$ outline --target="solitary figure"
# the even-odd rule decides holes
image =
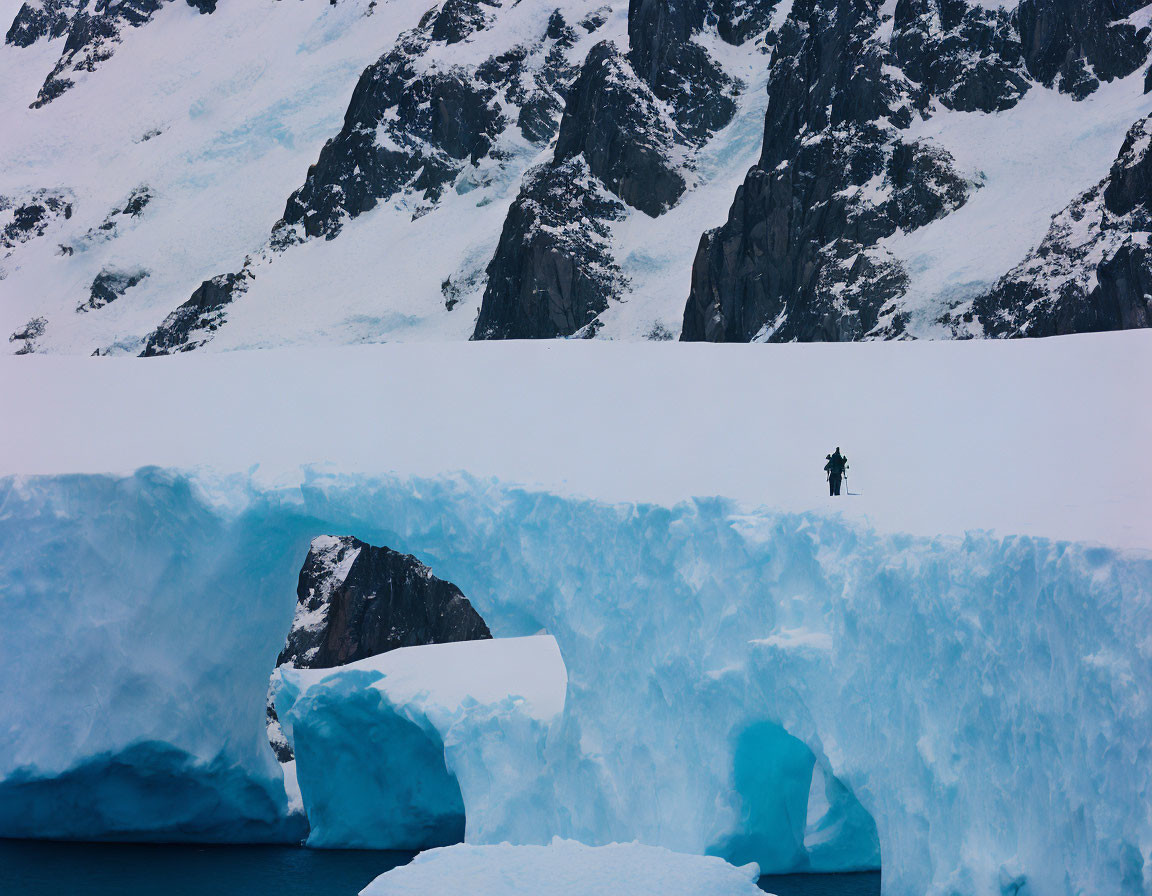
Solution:
[[[830,491],[830,496],[840,496],[841,483],[846,473],[848,466],[847,458],[841,454],[839,446],[834,453],[827,456],[827,462],[824,468],[827,474]]]

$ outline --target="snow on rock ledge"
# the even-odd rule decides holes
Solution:
[[[550,635],[408,647],[328,670],[278,669],[275,703],[297,757],[296,772],[311,830],[309,846],[414,849],[458,843],[465,835],[465,810],[473,839],[492,828],[503,829],[509,820],[516,792],[537,782],[545,773],[541,756],[550,725],[563,712],[567,675],[556,641]]]
[[[717,858],[685,855],[661,848],[629,843],[595,847],[557,839],[547,846],[479,846],[459,845],[423,852],[410,863],[380,876],[361,892],[361,896],[426,896],[431,893],[451,893],[464,891],[475,896],[537,896],[553,892],[573,896],[604,896],[621,893],[630,896],[763,896],[756,884],[760,869],[754,864],[737,868]]]

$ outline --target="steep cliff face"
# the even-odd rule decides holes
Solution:
[[[302,668],[328,668],[338,666],[403,647],[491,638],[487,625],[456,586],[438,578],[415,557],[367,544],[351,536],[320,536],[313,540],[299,576],[298,601],[293,624],[275,665]],[[268,737],[282,762],[293,757],[278,722],[270,694],[268,706]]]
[[[54,39],[67,34],[73,17],[78,9],[84,5],[83,0],[30,0],[23,4],[18,11],[5,36],[5,42],[13,46],[28,47],[42,39]]]
[[[1148,29],[1123,20],[1147,4],[1143,0],[1021,0],[1015,14],[1028,71],[1039,82],[1082,99],[1094,92],[1101,84],[1133,73],[1147,58]]]
[[[530,172],[506,219],[496,253],[487,270],[487,288],[477,321],[474,339],[550,338],[584,331],[586,335],[595,335],[595,317],[607,307],[610,298],[620,294],[624,281],[609,249],[607,225],[621,216],[625,207],[603,187],[581,155],[559,165],[545,165]]]
[[[675,205],[691,185],[694,153],[733,118],[741,85],[725,72],[700,41],[706,34],[741,44],[767,30],[772,4],[714,3],[703,0],[632,0],[628,9],[626,52],[609,40],[599,43],[586,55],[579,75],[569,90],[551,164],[553,171],[527,183],[510,210],[493,260],[473,339],[595,336],[601,324],[596,317],[627,292],[627,280],[619,276],[608,225],[627,216],[616,211],[609,195],[656,219]],[[582,198],[561,200],[559,190],[543,188],[546,181],[583,191]],[[537,213],[547,193],[554,195],[548,216]],[[557,224],[566,236],[557,240]]]
[[[568,95],[568,106],[560,127],[555,150],[555,159],[558,164],[582,154],[592,173],[613,193],[629,204],[654,217],[673,204],[685,190],[685,181],[673,162],[675,136],[669,123],[662,119],[660,107],[650,88],[638,79],[616,47],[609,41],[593,47]]]
[[[882,36],[877,4],[864,0],[800,0],[782,30],[774,58],[762,156],[740,188],[724,228],[704,234],[696,256],[681,338],[686,341],[836,341],[859,339],[877,329],[884,304],[901,293],[906,281],[902,268],[875,243],[899,229],[912,230],[964,204],[971,186],[955,171],[949,153],[927,140],[905,142],[899,132],[912,123],[915,87],[900,73]],[[898,318],[887,323],[888,335],[899,335],[903,326]]]
[[[905,336],[909,312],[900,302],[909,284],[908,267],[885,246],[887,236],[910,233],[959,209],[979,183],[979,176],[961,174],[948,150],[928,137],[904,137],[939,109],[989,113],[1013,109],[1036,80],[1083,99],[1105,82],[1131,73],[1147,56],[1147,30],[1119,20],[1143,3],[1024,2],[1013,14],[960,0],[898,0],[890,16],[876,0],[797,0],[783,29],[772,64],[763,154],[738,191],[725,226],[703,235],[694,263],[681,338],[690,341],[834,341]]]
[[[993,290],[975,300],[971,308],[953,319],[958,328],[977,319],[988,336],[1045,336],[1150,326],[1152,316],[1152,116],[1133,125],[1107,177],[1080,196],[1055,217],[1045,239],[1023,262],[1003,277]]]

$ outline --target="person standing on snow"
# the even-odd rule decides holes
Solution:
[[[827,474],[830,491],[830,496],[840,496],[841,482],[848,467],[847,458],[841,454],[839,446],[837,446],[834,453],[826,456],[827,462],[824,468]]]

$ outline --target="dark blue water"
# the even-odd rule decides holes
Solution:
[[[773,875],[762,877],[759,882],[760,889],[778,896],[879,896],[881,889],[881,873],[877,871],[830,874],[801,874]]]
[[[375,877],[409,861],[414,853],[389,851],[319,850],[282,846],[222,846],[70,843],[0,839],[0,893],[4,896],[354,896]],[[761,888],[778,896],[880,896],[880,873],[788,875],[763,877],[760,882]]]
[[[341,850],[317,850],[286,846],[249,846],[62,843],[45,841],[0,840],[0,893],[4,896],[354,896],[375,877],[412,859],[412,852]]]

